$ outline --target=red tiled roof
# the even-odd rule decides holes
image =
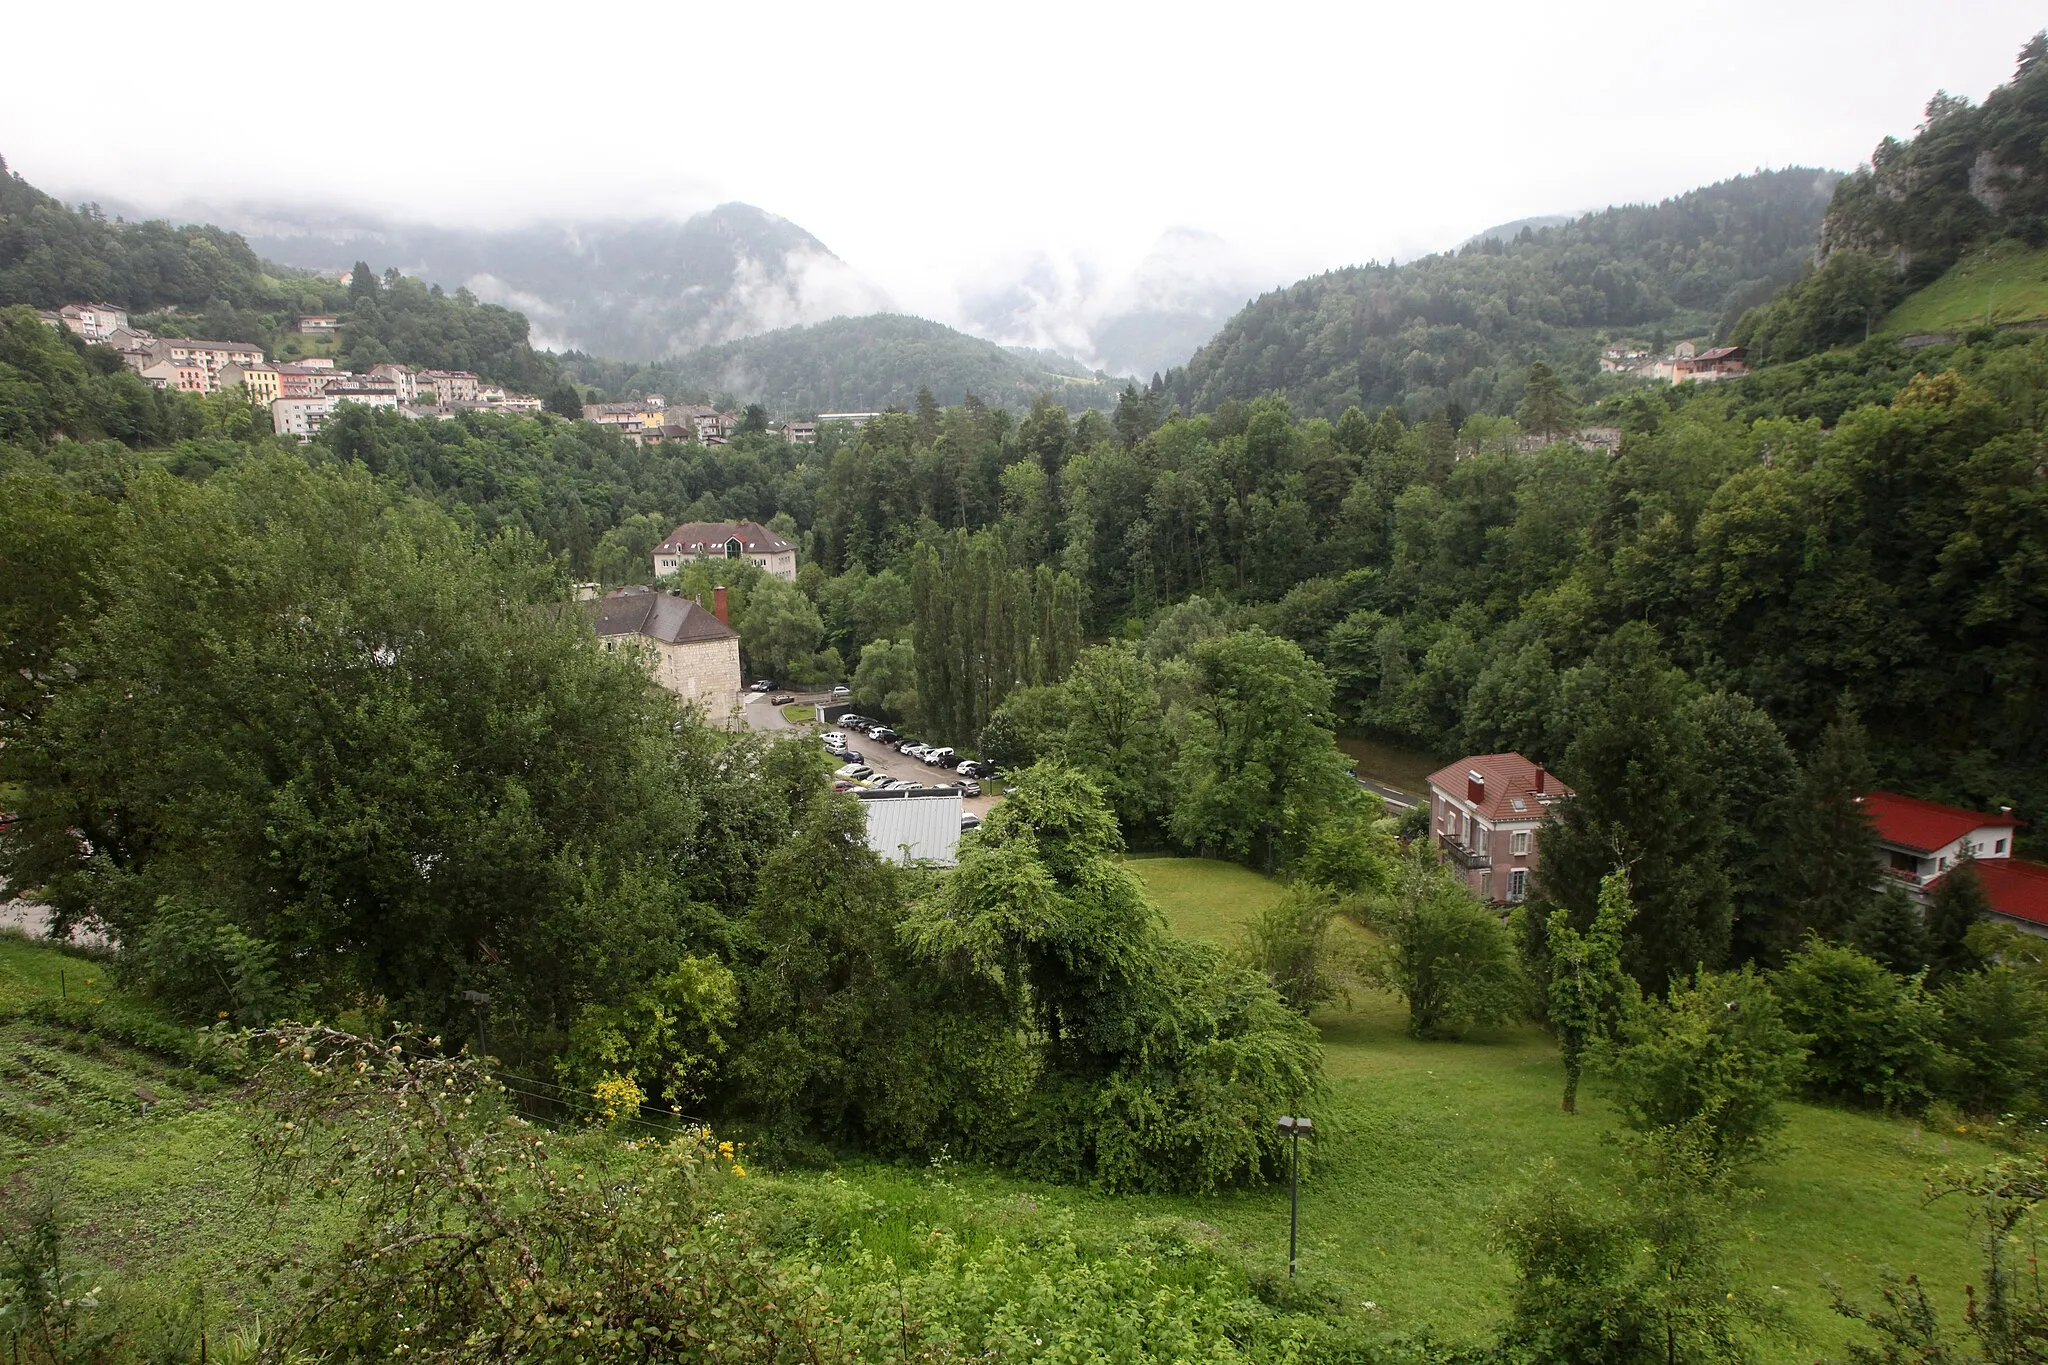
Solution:
[[[1543,819],[1552,804],[1575,793],[1555,776],[1545,773],[1542,792],[1536,790],[1540,766],[1518,753],[1469,756],[1430,775],[1428,782],[1462,801],[1468,799],[1469,774],[1477,772],[1484,781],[1484,797],[1473,805],[1482,818],[1494,822]]]
[[[2048,866],[2028,861],[2008,858],[1973,859],[1968,865],[1974,868],[1990,905],[1995,912],[2035,924],[2048,925]],[[1930,892],[1943,879],[1937,879],[1927,885]]]
[[[1998,815],[1976,812],[1888,792],[1879,791],[1868,794],[1862,801],[1881,842],[1923,853],[1932,853],[1978,829],[1989,827],[2015,828],[2019,823],[2011,814]]]

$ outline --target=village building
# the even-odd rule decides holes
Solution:
[[[817,423],[813,421],[790,421],[782,424],[781,433],[786,442],[796,445],[807,445],[815,442],[817,434]]]
[[[693,560],[716,558],[752,561],[777,578],[794,583],[797,572],[795,545],[755,522],[721,522],[680,524],[653,552],[653,571],[656,577],[677,573]]]
[[[1745,348],[1740,346],[1727,346],[1701,352],[1689,358],[1677,358],[1673,364],[1672,383],[1707,382],[1739,377],[1748,373]]]
[[[57,316],[62,326],[90,342],[103,343],[117,330],[127,327],[128,315],[124,310],[105,303],[67,304],[57,310]]]
[[[473,372],[430,369],[420,373],[416,382],[421,390],[431,390],[435,403],[440,406],[451,406],[457,403],[476,402],[480,378]]]
[[[2007,807],[1997,814],[1987,814],[1884,791],[1874,791],[1861,800],[1881,847],[1884,872],[1916,893],[1922,893],[1964,857],[1984,861],[2011,858],[2018,822]]]
[[[252,400],[268,405],[283,396],[281,377],[278,367],[262,362],[243,364],[238,362],[225,367],[217,377],[218,386],[223,389],[235,387],[243,387]]]
[[[585,607],[591,614],[600,643],[607,649],[638,649],[651,676],[657,684],[700,709],[710,724],[733,724],[743,700],[738,635],[728,624],[725,588],[716,588],[712,610],[680,594],[642,586],[617,589]]]
[[[267,360],[261,348],[249,344],[191,338],[161,338],[149,343],[148,349],[152,360],[197,360],[204,366],[208,379],[206,391],[211,392],[219,388],[219,373],[231,364],[262,364]]]
[[[2048,937],[2048,866],[2015,857],[2015,843],[2020,822],[2009,807],[1986,813],[1877,790],[1861,799],[1880,846],[1880,866],[1885,877],[1904,885],[1910,895],[1923,906],[1931,901],[1943,880],[1967,861],[1975,871],[1993,914],[2028,932]]]
[[[202,361],[190,356],[180,359],[138,355],[134,367],[143,379],[159,389],[185,393],[202,394],[212,391],[213,381]]]
[[[1557,803],[1573,795],[1572,789],[1550,775],[1544,767],[1517,753],[1470,756],[1429,775],[1431,828],[1442,858],[1456,867],[1469,888],[1484,901],[1517,904],[1528,897],[1540,859],[1540,837]]]
[[[281,398],[304,398],[321,396],[333,372],[327,368],[314,367],[301,363],[278,365]]]
[[[417,403],[419,395],[418,375],[407,366],[390,363],[382,363],[371,366],[367,376],[372,380],[390,382],[394,387],[394,391],[400,402],[406,404]]]
[[[305,315],[298,318],[297,329],[300,334],[312,336],[331,335],[338,333],[341,323],[338,315]]]

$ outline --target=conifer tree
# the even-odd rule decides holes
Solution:
[[[1926,916],[1899,883],[1893,881],[1871,900],[1848,926],[1847,937],[1850,945],[1900,975],[1912,975],[1928,965],[1930,948]]]
[[[1927,914],[1930,975],[1936,981],[1981,968],[1984,962],[1966,940],[1970,927],[1988,915],[1990,908],[1972,859],[1966,858],[1939,880]]]
[[[1845,707],[1826,731],[1803,771],[1797,806],[1804,829],[1797,843],[1800,855],[1787,863],[1794,903],[1775,946],[1787,952],[1809,931],[1836,939],[1870,905],[1879,859],[1877,837],[1862,800],[1875,784],[1864,728],[1853,708]]]
[[[1526,381],[1523,401],[1517,411],[1517,418],[1524,429],[1549,441],[1555,440],[1571,427],[1576,408],[1552,369],[1544,362],[1538,361],[1531,365]]]

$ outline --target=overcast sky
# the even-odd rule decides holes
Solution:
[[[177,11],[120,1],[93,5],[15,4],[7,16],[8,77],[0,83],[0,153],[31,181],[70,198],[90,190],[154,205],[194,199],[325,200],[427,220],[464,223],[688,212],[729,198],[752,202],[802,224],[909,307],[943,315],[950,291],[1039,249],[1115,266],[1136,260],[1164,228],[1183,225],[1222,234],[1276,283],[1312,270],[1442,247],[1505,219],[1668,195],[1761,166],[1858,164],[1884,132],[1908,135],[1937,86],[1978,98],[2010,75],[2016,49],[2047,15],[2021,1],[1710,4],[1414,1],[1403,3],[877,3],[269,5],[250,11]]]

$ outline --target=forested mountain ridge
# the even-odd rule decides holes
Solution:
[[[1541,359],[1577,382],[1595,378],[1600,337],[1634,336],[1650,342],[1708,334],[1797,278],[1808,259],[1838,174],[1824,169],[1790,168],[1738,177],[1655,204],[1609,208],[1557,227],[1477,240],[1457,250],[1400,265],[1359,265],[1326,273],[1263,296],[1242,311],[1184,367],[1166,377],[1173,403],[1196,412],[1278,391],[1300,412],[1334,419],[1347,407],[1402,406],[1413,420],[1444,410],[1502,413],[1515,408],[1528,364]]]
[[[312,290],[314,310],[319,306],[318,280],[289,278],[290,272],[273,272],[240,235],[211,226],[175,226],[162,221],[124,223],[110,220],[90,205],[75,211],[27,182],[0,157],[0,306],[23,303],[42,308],[92,300],[112,301],[137,312],[169,307],[197,308],[218,301],[241,309],[298,307],[305,291]]]
[[[970,393],[990,405],[1023,412],[1047,392],[1069,412],[1114,406],[1119,385],[1102,375],[1085,376],[1074,363],[999,346],[924,318],[877,313],[783,329],[689,351],[646,366],[631,366],[573,357],[564,358],[564,373],[615,391],[722,394],[788,414],[909,408],[924,388],[948,405],[962,402]]]

